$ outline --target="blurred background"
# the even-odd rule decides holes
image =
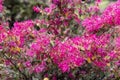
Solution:
[[[3,2],[4,8],[4,12],[2,13],[0,13],[0,19],[1,17],[2,21],[7,22],[5,21],[6,19],[8,23],[9,21],[10,26],[13,26],[13,23],[17,21],[21,21],[31,19],[33,20],[37,18],[41,18],[40,13],[39,14],[33,11],[33,6],[41,6],[45,7],[49,5],[50,1],[51,0],[4,0],[4,4]],[[101,1],[100,7],[101,11],[105,9],[105,8],[108,4],[113,2],[118,0],[102,0],[102,3]],[[94,5],[95,0],[91,0],[87,1],[90,2],[87,4]],[[87,0],[83,0],[81,1],[85,1]]]

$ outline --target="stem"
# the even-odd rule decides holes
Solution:
[[[25,80],[28,80],[28,77],[25,75],[27,74],[25,74],[17,67],[15,63],[12,62],[10,58],[8,58],[4,53],[4,55],[11,63],[15,68],[17,70],[18,70],[21,75],[23,75]],[[32,80],[32,79],[31,78],[31,80]]]

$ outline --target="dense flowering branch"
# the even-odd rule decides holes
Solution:
[[[119,30],[120,22],[120,1],[110,4],[101,14],[98,6],[100,5],[98,5],[101,0],[97,0],[96,5],[96,6],[89,8],[84,4],[86,3],[79,0],[50,0],[52,1],[49,6],[44,7],[46,8],[35,6],[34,5],[33,10],[39,14],[40,12],[43,17],[45,18],[42,19],[28,20],[20,22],[15,22],[13,27],[12,29],[8,29],[6,28],[2,25],[0,25],[0,50],[5,52],[4,55],[11,58],[11,60],[9,60],[5,58],[4,61],[5,65],[9,66],[11,70],[13,66],[17,67],[18,71],[22,71],[26,73],[21,73],[29,76],[26,77],[38,75],[43,73],[44,74],[50,70],[52,70],[57,67],[61,72],[62,73],[69,73],[73,70],[82,67],[87,64],[91,64],[91,65],[96,67],[96,66],[102,70],[107,70],[112,68],[113,67],[117,67],[114,70],[118,68],[119,62],[120,53],[119,52],[120,41],[119,34],[117,37],[116,35],[119,31],[117,32],[116,28],[117,26]],[[94,11],[94,13],[89,11],[92,10]],[[2,1],[0,1],[0,4],[2,4]],[[12,70],[16,71],[16,68]],[[0,11],[2,11],[1,7]],[[112,32],[110,31],[108,30],[112,30]],[[13,64],[16,63],[16,65]],[[50,66],[52,65],[53,67]]]

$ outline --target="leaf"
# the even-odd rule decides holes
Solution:
[[[54,43],[51,39],[50,43],[53,47],[54,45]]]
[[[92,60],[95,60],[96,58],[96,56],[94,56],[93,55]]]
[[[90,63],[91,63],[91,59],[89,58],[87,58],[87,62]]]
[[[110,63],[107,63],[107,66],[110,67]]]
[[[83,46],[79,46],[80,50],[85,51],[85,48]]]

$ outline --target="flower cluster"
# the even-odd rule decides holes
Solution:
[[[70,67],[71,68],[77,67],[82,65],[84,61],[84,59],[79,49],[78,50],[78,45],[77,47],[74,43],[73,45],[73,40],[69,39],[67,40],[62,42],[58,42],[56,46],[55,46],[50,54],[51,58],[53,59],[54,63],[56,63],[58,66],[63,72],[70,71]]]
[[[92,31],[96,31],[100,29],[103,25],[103,19],[101,17],[97,16],[92,16],[92,17],[85,19],[82,23],[84,27],[85,25],[86,30],[91,32]]]
[[[3,0],[0,0],[0,12],[4,11],[3,10]]]
[[[88,31],[97,31],[101,28],[105,27],[109,27],[110,25],[110,27],[120,25],[120,20],[119,22],[120,14],[119,16],[120,12],[120,2],[118,1],[115,3],[111,4],[105,9],[101,15],[97,16],[92,16],[88,18],[83,21],[83,25],[86,29]]]
[[[37,74],[41,73],[45,71],[47,72],[51,70],[57,66],[62,73],[69,72],[74,69],[79,68],[86,64],[90,64],[99,68],[103,70],[103,69],[107,69],[113,67],[110,65],[113,65],[119,62],[120,51],[120,36],[116,36],[115,28],[116,26],[120,27],[120,0],[115,3],[109,5],[102,13],[97,15],[94,14],[88,17],[88,15],[84,14],[86,10],[89,10],[90,8],[88,8],[83,10],[76,7],[79,7],[78,3],[79,4],[83,4],[81,0],[50,0],[52,1],[49,6],[48,6],[43,9],[39,7],[34,6],[33,9],[35,12],[40,13],[44,16],[44,19],[27,20],[25,21],[19,22],[15,22],[13,27],[11,28],[13,29],[7,29],[3,27],[5,26],[0,25],[0,47],[1,53],[4,57],[4,63],[12,69],[14,65],[15,66],[14,70],[18,69],[18,70],[24,77],[25,75],[34,76],[33,74]],[[105,33],[100,33],[105,27],[110,28],[107,30],[103,32]],[[96,12],[100,10],[93,8],[91,8],[91,9],[95,9],[95,13]],[[102,0],[97,0],[97,4]],[[110,33],[109,30],[113,30]],[[83,17],[87,17],[88,18],[83,18]],[[80,12],[79,10],[81,10],[81,14]]]
[[[120,1],[115,2],[117,3],[111,4],[107,7],[103,13],[103,18],[104,22],[110,25],[114,25],[112,26],[116,25],[114,26],[119,25],[120,25],[120,20],[119,22],[120,17],[119,12],[120,14]]]

